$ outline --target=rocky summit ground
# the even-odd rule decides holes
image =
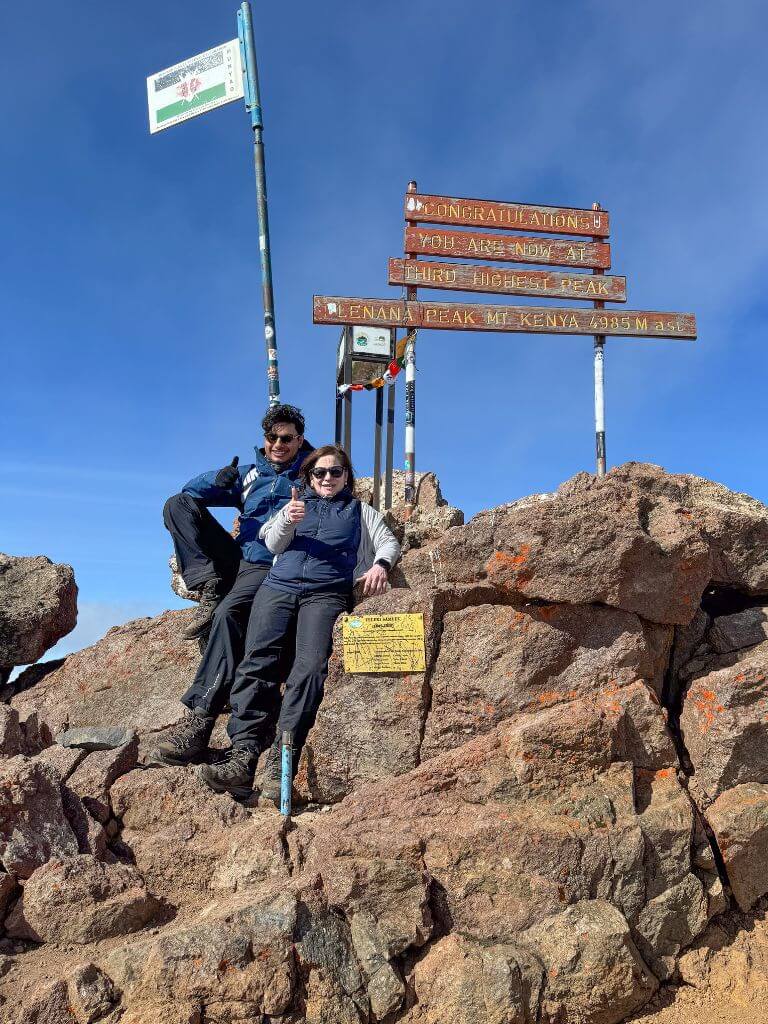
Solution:
[[[464,519],[443,501],[433,477],[422,479],[417,509],[391,513],[406,550],[388,593],[359,603],[360,613],[424,612],[427,672],[386,676],[344,674],[338,635],[324,701],[303,757],[296,788],[309,805],[287,828],[275,810],[209,793],[193,769],[141,769],[141,757],[152,737],[180,717],[179,699],[199,655],[181,636],[190,612],[178,611],[116,627],[97,645],[55,663],[35,665],[4,686],[0,715],[0,1018],[12,1024],[227,1024],[238,1021],[277,1024],[483,1024],[694,1024],[768,1021],[768,507],[707,480],[628,463],[600,479],[581,473],[557,489]],[[0,559],[0,607],[18,610],[0,623],[3,676],[37,648],[46,649],[71,616],[72,575],[42,559]]]

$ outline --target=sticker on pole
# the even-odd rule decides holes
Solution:
[[[345,615],[342,622],[344,670],[349,673],[373,673],[384,674],[426,671],[423,614],[364,615]]]
[[[244,92],[242,65],[239,42],[235,39],[198,55],[148,77],[147,86],[150,132],[155,133],[232,101],[243,98]]]

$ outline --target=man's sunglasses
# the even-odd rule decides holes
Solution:
[[[311,470],[311,474],[316,480],[324,479],[326,475],[330,475],[332,478],[337,479],[341,477],[345,471],[342,467],[334,466],[327,468],[316,467]]]
[[[269,443],[274,444],[278,441],[280,441],[284,444],[290,444],[300,435],[294,434],[278,434],[273,432],[265,433],[265,438]]]

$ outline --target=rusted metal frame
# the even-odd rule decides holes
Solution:
[[[405,354],[405,478],[404,482],[405,504],[413,506],[416,500],[415,471],[416,380],[416,364],[415,341],[409,341]],[[417,288],[409,284],[406,288],[406,297],[409,302],[417,300]],[[417,190],[417,182],[409,181],[406,194],[415,194]],[[415,254],[406,245],[406,260],[416,260]],[[408,229],[406,229],[406,240],[408,236]]]
[[[450,224],[474,227],[509,228],[558,234],[598,237],[607,237],[610,232],[608,212],[591,210],[513,203],[421,194],[405,193],[405,220],[413,222]]]
[[[487,232],[452,230],[429,226],[416,227],[408,225],[405,231],[405,250],[410,256],[415,254],[487,260],[608,270],[610,266],[610,246],[605,242],[535,236],[509,235]]]
[[[594,335],[691,340],[696,339],[696,319],[692,313],[637,310],[608,310],[560,307],[519,306],[473,303],[410,301],[387,298],[373,298],[329,296],[314,296],[314,324],[337,324],[350,323],[378,326],[395,326],[451,330],[467,330],[521,333]]]
[[[398,258],[389,258],[389,285],[403,285],[412,284],[418,287],[498,294],[558,298],[571,300],[626,302],[626,277],[599,274],[597,279],[592,274],[512,267],[507,268],[429,261],[409,261]]]
[[[605,477],[606,469],[605,409],[604,375],[605,335],[594,335],[594,387],[595,421],[596,471],[598,477]],[[604,309],[604,300],[595,300],[593,304],[595,309]],[[593,210],[601,211],[600,203],[593,203]],[[601,270],[593,270],[593,277],[601,274]]]

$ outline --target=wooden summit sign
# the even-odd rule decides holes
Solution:
[[[314,295],[313,323],[409,329],[402,355],[381,378],[353,387],[376,390],[391,382],[402,364],[405,369],[405,497],[408,504],[415,503],[416,328],[426,329],[592,336],[594,345],[594,392],[596,471],[602,477],[606,470],[604,380],[604,352],[606,336],[690,340],[697,338],[696,318],[691,313],[606,309],[606,304],[627,302],[626,277],[606,274],[611,265],[610,215],[596,202],[590,210],[442,196],[417,192],[417,182],[411,181],[405,196],[404,258],[390,258],[388,284],[402,286],[402,298],[372,298]],[[590,303],[592,308],[540,304],[521,305],[419,300],[418,288],[505,295]],[[501,266],[497,264],[532,264],[544,269]],[[342,393],[348,401],[350,384]]]
[[[559,234],[604,237],[609,236],[609,216],[608,211],[565,208],[416,194],[405,194],[405,221],[447,224],[488,228],[510,228]]]
[[[578,267],[589,269],[608,269],[610,265],[610,246],[603,242],[588,242],[580,240],[501,235],[485,232],[455,231],[433,228],[407,227],[405,231],[405,253],[416,254]]]
[[[622,302],[626,301],[626,278],[622,276],[595,275],[542,270],[501,268],[452,263],[391,258],[389,262],[389,283],[439,289],[503,294]]]
[[[334,296],[314,296],[313,323],[318,324],[344,324],[412,327],[454,330],[502,331],[518,333],[537,333],[603,335],[696,339],[696,326],[693,314],[640,311],[615,312],[598,309],[571,309],[567,308],[414,301],[373,298],[353,298]]]

